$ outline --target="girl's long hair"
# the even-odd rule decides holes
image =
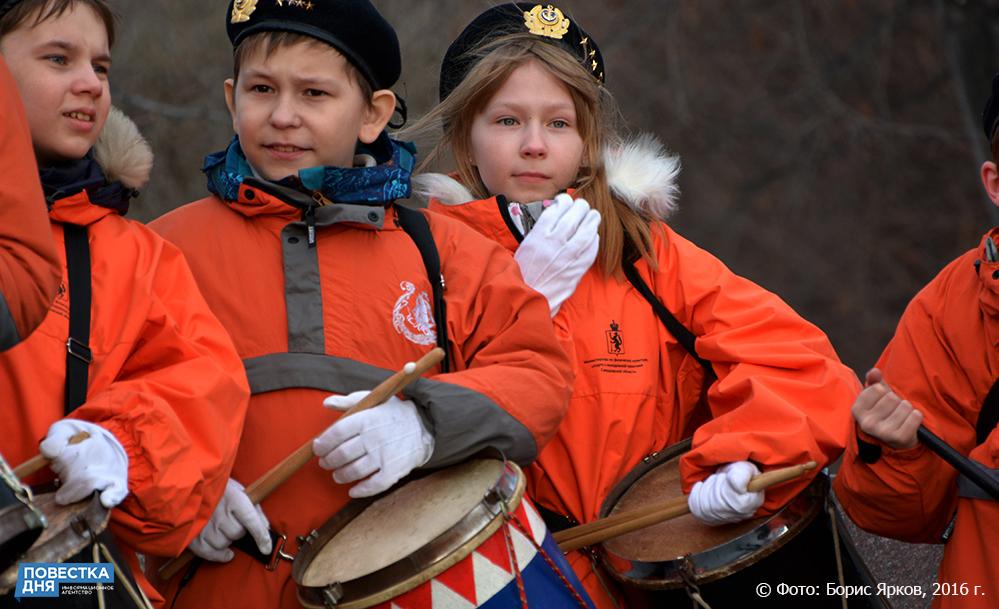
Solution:
[[[425,141],[440,137],[419,166],[420,171],[450,155],[455,165],[458,180],[478,198],[487,198],[497,193],[489,193],[472,161],[470,139],[473,121],[516,68],[534,59],[567,87],[574,103],[578,130],[584,143],[583,158],[574,185],[577,197],[585,198],[602,216],[599,232],[600,246],[597,262],[606,275],[620,275],[623,260],[635,260],[642,257],[655,269],[650,219],[613,195],[610,189],[603,159],[604,147],[621,145],[617,129],[620,116],[611,94],[568,52],[529,33],[512,33],[489,41],[472,51],[474,65],[459,85],[428,114],[399,134],[401,138]]]

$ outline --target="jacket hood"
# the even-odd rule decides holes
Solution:
[[[676,182],[681,166],[679,157],[669,153],[661,142],[652,134],[642,134],[615,146],[605,148],[603,158],[611,192],[633,209],[655,219],[665,221],[676,211],[679,188]],[[476,199],[466,187],[451,176],[435,173],[415,175],[412,179],[414,194],[427,200],[434,199],[445,205],[460,205]]]
[[[94,158],[103,170],[109,182],[121,181],[128,188],[141,189],[148,181],[153,163],[153,152],[133,121],[117,108],[112,106],[107,120],[94,148]]]

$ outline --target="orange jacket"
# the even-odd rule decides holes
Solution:
[[[723,263],[660,223],[662,234],[655,239],[656,272],[643,261],[636,266],[646,283],[681,323],[696,336],[696,351],[711,363],[718,378],[707,393],[707,409],[700,402],[704,371],[660,322],[645,299],[625,280],[609,279],[595,266],[583,277],[574,294],[563,304],[554,320],[575,364],[576,380],[569,410],[558,432],[529,471],[529,491],[535,502],[584,524],[594,519],[610,489],[647,455],[694,434],[693,448],[681,461],[684,490],[711,474],[718,465],[739,460],[753,460],[765,470],[815,460],[822,466],[837,457],[845,444],[850,418],[849,408],[860,387],[853,372],[840,363],[826,336],[772,293],[731,272]],[[454,205],[431,201],[431,211],[457,217],[514,251],[518,243],[511,230],[505,202],[501,197]],[[612,606],[581,551],[568,557],[599,608]],[[776,509],[809,484],[806,479],[767,491],[763,511]]]
[[[4,177],[0,182],[0,351],[10,347],[29,335],[45,316],[59,286],[58,260],[50,231],[29,132],[17,88],[4,63],[0,58],[0,128],[0,164],[4,169]]]
[[[960,452],[992,469],[999,468],[999,432],[993,431],[982,445],[976,445],[976,424],[983,401],[999,374],[999,274],[999,263],[987,261],[983,244],[953,261],[912,300],[903,315],[894,336],[877,363],[890,387],[924,414],[924,425]],[[997,501],[958,497],[956,470],[921,444],[903,451],[882,446],[880,459],[869,465],[859,458],[856,434],[852,434],[833,488],[848,515],[866,531],[911,542],[937,543],[956,512],[955,526],[946,546],[938,577],[941,584],[967,583],[972,590],[979,585],[978,593],[935,596],[933,607],[970,609],[995,607],[999,592],[999,548],[992,544],[999,508]],[[986,236],[999,240],[999,228],[993,228]],[[881,444],[865,434],[864,441]]]
[[[230,338],[204,302],[184,258],[178,249],[139,223],[127,220],[108,208],[92,204],[86,191],[53,202],[48,231],[55,241],[64,278],[57,297],[40,327],[25,341],[0,355],[0,393],[4,434],[3,455],[11,464],[18,464],[38,453],[38,446],[53,422],[63,418],[69,307],[66,279],[63,222],[86,226],[90,244],[92,283],[90,347],[93,353],[86,402],[70,415],[102,425],[118,439],[129,457],[128,497],[111,512],[111,530],[120,542],[140,553],[178,555],[206,524],[225,488],[246,410],[248,395],[246,377]],[[47,469],[29,482],[40,483],[53,475]],[[134,552],[125,552],[138,576]]]
[[[253,397],[232,477],[247,485],[335,421],[340,414],[322,407],[324,396],[369,388],[434,346],[426,313],[432,286],[414,241],[397,225],[394,208],[378,205],[338,204],[316,209],[317,244],[309,249],[301,210],[262,190],[242,184],[236,202],[209,197],[163,216],[151,225],[185,252],[208,302],[230,332],[248,370]],[[452,372],[432,375],[403,392],[416,402],[436,441],[429,468],[455,463],[486,449],[498,450],[520,463],[532,462],[562,419],[570,390],[571,369],[554,336],[545,300],[524,285],[509,254],[459,223],[437,216],[428,216],[444,273]],[[283,561],[273,573],[240,551],[229,564],[205,564],[176,598],[176,607],[298,607],[290,564]],[[261,504],[273,529],[293,539],[319,527],[346,503],[348,486],[335,484],[314,458]]]

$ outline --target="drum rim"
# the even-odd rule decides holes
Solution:
[[[720,545],[695,553],[669,560],[643,561],[622,557],[601,544],[599,554],[605,570],[618,581],[641,588],[659,590],[683,587],[685,574],[694,584],[705,584],[729,576],[765,558],[791,541],[817,517],[828,494],[828,480],[821,473],[805,490],[772,515],[759,519],[759,524],[748,531]],[[687,452],[692,444],[689,438],[650,455],[640,463],[612,489],[601,508],[600,517],[608,515],[624,494],[635,482],[658,466]],[[747,545],[745,540],[754,540],[755,544]],[[620,567],[613,565],[611,560],[619,563]]]
[[[325,609],[325,592],[339,586],[344,600],[336,602],[337,609],[363,609],[392,599],[434,578],[465,558],[497,531],[505,522],[502,509],[490,507],[485,496],[496,489],[505,500],[508,514],[517,509],[525,493],[526,479],[520,467],[509,461],[501,461],[502,465],[497,479],[484,494],[483,499],[455,525],[408,556],[384,568],[350,581],[317,586],[306,586],[300,582],[315,557],[335,534],[376,499],[354,500],[308,537],[296,557],[292,569],[292,576],[297,585],[298,599],[305,608]],[[387,586],[384,582],[388,578],[394,582]],[[423,562],[413,557],[426,557]]]
[[[55,503],[53,498],[52,503],[62,509],[72,509],[76,512],[65,528],[55,534],[38,547],[33,546],[11,566],[0,574],[0,595],[15,587],[17,580],[19,562],[61,562],[73,556],[95,540],[97,535],[105,529],[110,517],[110,511],[101,505],[99,494],[95,493],[88,499],[64,506]],[[54,493],[47,493],[35,496],[34,503],[43,506]],[[64,547],[63,551],[51,556],[38,556],[50,547]],[[84,524],[80,523],[80,518],[84,518]]]

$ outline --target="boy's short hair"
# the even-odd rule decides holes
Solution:
[[[234,80],[238,81],[240,68],[247,58],[259,52],[263,52],[265,58],[274,54],[278,49],[298,44],[312,44],[334,51],[338,51],[322,41],[307,35],[288,31],[264,31],[249,36],[241,40],[234,51]],[[347,76],[360,87],[362,95],[366,102],[370,105],[373,94],[372,84],[366,79],[352,62],[346,61]]]
[[[78,3],[92,8],[104,24],[107,34],[109,47],[114,46],[115,36],[115,15],[104,0],[8,0],[0,2],[0,38],[19,28],[31,19],[30,27],[33,27],[49,19],[58,17]]]

